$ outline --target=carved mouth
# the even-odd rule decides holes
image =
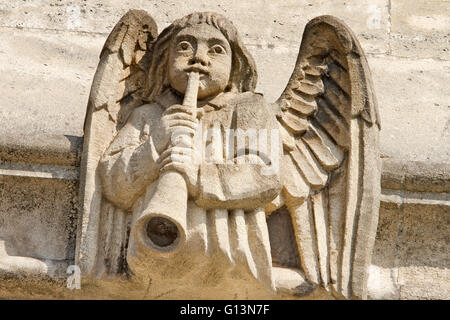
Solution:
[[[209,71],[208,71],[205,69],[198,66],[192,66],[187,68],[186,67],[185,72],[197,72],[201,74],[209,75]]]

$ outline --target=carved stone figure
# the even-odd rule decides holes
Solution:
[[[307,23],[295,68],[284,92],[276,102],[270,104],[255,90],[257,75],[255,64],[232,23],[223,16],[213,13],[194,13],[175,21],[158,35],[155,21],[144,11],[131,10],[120,20],[106,41],[92,86],[86,117],[81,180],[82,209],[77,238],[76,261],[85,277],[99,279],[133,278],[154,285],[158,282],[168,288],[202,291],[208,297],[223,297],[224,291],[231,297],[255,297],[258,292],[295,294],[294,288],[320,288],[337,297],[366,298],[368,269],[378,221],[380,165],[378,140],[379,118],[368,65],[359,43],[347,26],[332,16],[322,16]],[[289,221],[268,223],[272,216],[288,211]],[[287,255],[292,263],[284,263],[277,252]],[[293,233],[292,241],[287,241],[284,234]]]

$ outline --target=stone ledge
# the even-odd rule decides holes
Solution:
[[[30,164],[51,165],[62,166],[79,167],[81,150],[82,150],[82,137],[65,135],[39,134],[37,135],[12,135],[0,137],[0,163],[5,162]]]
[[[445,193],[450,193],[450,163],[435,163],[416,161],[401,161],[390,158],[388,159],[383,159],[381,185],[382,189],[401,190],[416,192]]]
[[[20,135],[0,137],[0,165],[3,161],[2,174],[7,175],[30,176],[20,172],[24,171],[35,172],[31,177],[39,177],[37,167],[46,169],[41,171],[46,174],[42,178],[60,178],[61,174],[68,179],[77,180],[79,175],[73,173],[73,169],[79,168],[83,142],[83,137],[64,135],[39,134],[31,136]],[[443,193],[450,193],[450,163],[434,163],[419,161],[408,161],[392,158],[384,158],[382,162],[382,170],[381,185],[382,189],[395,190],[402,190],[412,192]],[[57,173],[53,177],[46,172],[65,172],[66,175]],[[51,170],[52,166],[59,170]],[[15,163],[23,164],[18,167]]]

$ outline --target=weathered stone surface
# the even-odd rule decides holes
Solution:
[[[193,8],[182,2],[177,4],[169,2],[142,3],[131,1],[119,4],[112,2],[75,3],[80,9],[80,25],[71,29],[68,25],[70,12],[65,12],[72,2],[49,1],[37,2],[3,2],[1,37],[3,47],[0,53],[1,69],[5,75],[5,84],[0,90],[4,98],[0,112],[0,117],[9,119],[0,132],[43,132],[81,136],[88,91],[103,43],[114,24],[129,7],[146,9],[154,16],[160,27],[167,26],[172,19],[199,8],[220,11],[225,10],[242,32],[243,39],[255,59],[259,72],[259,80],[257,91],[264,93],[268,101],[274,101],[285,87],[296,58],[304,24],[309,19],[319,14],[330,13],[341,17],[356,31],[366,52],[378,54],[374,57],[368,57],[378,95],[384,129],[381,138],[382,152],[391,157],[412,160],[442,162],[449,158],[446,147],[449,137],[447,132],[449,91],[446,84],[449,78],[449,66],[446,61],[418,60],[424,50],[416,50],[403,59],[389,58],[387,48],[370,49],[378,40],[385,46],[387,42],[388,16],[388,1],[348,3],[335,3],[283,2],[285,10],[280,10],[278,4],[268,3],[272,15],[261,15],[259,8],[267,3],[257,2],[250,4],[225,3],[193,4]],[[445,2],[419,3],[410,7],[407,1],[392,1],[392,33],[416,36],[405,20],[414,16],[429,20],[442,13]],[[242,16],[242,12],[254,12],[251,24]],[[393,38],[390,43],[401,46],[401,40]],[[431,10],[430,19],[420,12],[424,10]],[[401,18],[404,11],[409,13],[396,23],[394,16]],[[267,35],[260,32],[264,29],[270,31]],[[49,120],[53,125],[43,125]],[[439,28],[439,24],[433,24],[433,28]],[[437,57],[436,53],[425,57]],[[265,28],[254,28],[260,24]],[[404,28],[398,32],[393,28]]]
[[[4,243],[6,253],[11,256],[19,256],[35,258],[45,260],[72,260],[74,256],[74,251],[78,201],[77,197],[78,191],[78,185],[76,181],[19,177],[0,175],[0,224],[0,238]]]
[[[325,14],[332,14],[348,22],[350,27],[362,41],[364,49],[368,52],[375,52],[379,53],[387,51],[388,27],[388,0],[367,0],[351,3],[342,0],[331,3],[326,1],[318,2],[290,0],[279,3],[265,0],[260,0],[249,2],[241,2],[233,0],[200,2],[170,1],[135,1],[129,0],[118,2],[114,0],[86,2],[82,1],[56,0],[33,1],[23,2],[5,2],[1,4],[1,16],[2,26],[22,28],[61,30],[108,34],[123,15],[130,9],[140,9],[148,11],[155,20],[161,30],[168,25],[175,19],[195,11],[212,11],[224,14],[232,21],[240,31],[247,44],[260,47],[266,50],[270,48],[281,51],[287,51],[291,44],[298,46],[305,24],[314,17]],[[252,22],[247,18],[251,16]]]
[[[450,193],[450,165],[446,163],[418,162],[420,161],[399,162],[394,159],[387,158],[383,161],[382,188],[394,190],[404,190],[412,192],[443,193]]]
[[[400,162],[394,159],[390,158],[384,158],[382,164],[382,169],[381,186],[383,189],[387,189],[400,190],[404,188],[405,172],[405,162]]]
[[[98,56],[106,37],[88,34],[67,34],[50,31],[44,32],[37,30],[25,30],[6,28],[0,28],[0,39],[2,46],[0,53],[0,69],[4,77],[4,84],[0,89],[2,100],[0,107],[0,117],[2,125],[0,129],[0,136],[43,133],[62,135],[69,135],[82,136],[82,129],[89,88],[98,60]]]
[[[402,0],[391,0],[390,19],[391,22],[389,46],[393,55],[398,56],[416,58],[429,58],[445,60],[449,60],[450,56],[450,24],[448,12],[449,12],[449,2],[446,0],[435,0],[431,1],[425,0],[414,1]]]
[[[444,162],[448,163],[450,158],[450,105],[450,87],[446,85],[450,78],[450,61],[416,60],[412,61],[407,59],[391,58],[369,57],[369,61],[374,79],[374,85],[376,90],[380,109],[382,129],[380,136],[382,154],[386,157],[415,161]]]
[[[449,234],[450,193],[448,193],[449,179],[447,165],[419,162],[397,162],[393,159],[385,159],[383,166],[382,185],[384,189],[380,210],[380,219],[373,260],[373,272],[378,275],[369,286],[373,288],[372,292],[373,298],[396,299],[449,299],[449,271],[450,262],[448,258]]]
[[[371,299],[396,299],[400,298],[398,286],[398,231],[401,224],[401,213],[398,207],[388,202],[382,202],[380,206],[380,213],[376,240],[373,253],[371,270],[369,276],[368,284]]]
[[[437,164],[420,162],[414,162],[406,167],[405,176],[405,189],[409,191],[417,192],[440,193],[450,193],[450,163],[435,163]]]
[[[273,263],[275,265],[294,268],[298,268],[300,264],[298,253],[295,243],[295,237],[290,215],[286,208],[281,208],[271,214],[268,218],[268,225],[271,248]]]
[[[447,198],[447,205],[439,206],[432,206],[421,204],[408,203],[403,205],[402,213],[403,217],[402,225],[399,231],[399,251],[398,282],[400,289],[400,298],[405,299],[448,299],[450,296],[450,260],[449,253],[450,215],[450,195]]]
[[[4,71],[6,84],[0,89],[4,98],[0,112],[0,118],[9,120],[0,128],[0,132],[9,133],[16,132],[21,134],[43,132],[51,134],[64,134],[81,136],[86,103],[88,96],[87,89],[90,84],[105,36],[73,35],[63,40],[61,35],[55,34],[50,36],[36,31],[31,34],[17,29],[15,38],[8,37],[5,30],[3,43],[7,44],[0,53],[1,67]],[[369,57],[376,90],[385,94],[378,94],[383,126],[381,137],[381,152],[388,156],[408,160],[446,162],[449,157],[447,145],[450,138],[447,124],[450,93],[447,86],[442,85],[448,81],[450,64],[446,62],[419,60],[414,63],[406,59],[377,57]],[[269,102],[275,100],[282,91],[288,80],[288,75],[295,61],[298,48],[292,48],[287,54],[277,53],[275,49],[264,50],[254,47],[249,47],[259,67],[260,80],[256,91],[263,91]],[[56,60],[53,54],[51,66],[45,66],[45,56],[54,51],[63,53]],[[20,55],[24,47],[33,54],[29,56]],[[11,39],[18,39],[16,44],[9,45]],[[77,47],[67,40],[80,42]],[[42,41],[26,41],[42,37]],[[61,70],[65,70],[65,76],[61,77]],[[80,48],[73,54],[64,54],[74,52],[74,48]],[[17,61],[11,65],[11,57]],[[70,87],[71,96],[66,94]],[[271,61],[281,61],[276,65]],[[51,127],[44,123],[52,123]]]
[[[0,136],[0,165],[7,162],[16,163],[53,165],[78,167],[79,163],[82,146],[82,140],[80,137],[67,135],[43,134],[28,135],[16,133],[17,134],[4,134]]]

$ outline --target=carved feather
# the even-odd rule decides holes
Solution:
[[[294,91],[292,91],[290,95],[294,98],[290,100],[289,101],[288,107],[306,116],[308,116],[315,112],[317,109],[317,103],[314,97],[312,97],[305,95],[298,94]]]
[[[319,263],[319,267],[321,278],[321,282],[324,287],[328,288],[330,276],[329,273],[329,264],[328,231],[329,227],[328,222],[328,200],[324,190],[312,196],[312,204],[313,210],[317,244],[318,257]]]
[[[294,134],[304,133],[307,130],[308,126],[308,121],[305,119],[301,117],[295,115],[290,112],[284,112],[281,117],[281,121],[285,126],[288,130]]]
[[[322,93],[324,89],[323,82],[319,80],[321,79],[316,79],[312,80],[303,79],[299,81],[295,81],[294,84],[293,90],[297,92],[298,94],[303,95],[314,97]]]
[[[348,72],[338,65],[339,64],[334,63],[330,63],[329,65],[328,63],[328,70],[327,70],[329,78],[333,80],[340,88],[342,90],[349,96],[351,95],[350,81]]]
[[[310,192],[310,188],[300,173],[296,168],[291,157],[287,154],[285,154],[282,159],[282,163],[281,172],[283,184],[283,190],[285,202],[291,205],[297,205],[302,203],[308,197]]]
[[[329,106],[338,112],[340,117],[339,118],[348,123],[350,112],[350,108],[347,107],[351,105],[351,100],[343,90],[333,81],[329,78],[324,78],[323,81],[325,85],[326,89],[323,96],[327,102]]]
[[[320,275],[317,248],[317,243],[315,233],[314,221],[310,199],[308,199],[301,204],[294,206],[288,206],[292,218],[292,222],[299,252],[301,265],[307,279],[316,284],[320,284]]]
[[[318,133],[314,127],[311,127],[302,137],[303,141],[307,144],[314,154],[317,159],[323,167],[327,170],[332,170],[337,168],[339,163],[338,159],[334,155],[333,153],[325,143]]]
[[[366,298],[367,273],[377,225],[379,188],[379,164],[378,141],[379,121],[377,107],[366,59],[357,39],[345,24],[332,16],[321,16],[310,21],[305,29],[296,65],[286,88],[276,103],[279,107],[277,112],[280,123],[284,148],[286,155],[282,163],[282,173],[284,198],[291,214],[303,270],[309,281],[329,289],[337,296]],[[298,188],[299,184],[303,193]]]
[[[306,180],[310,185],[314,189],[320,189],[326,186],[328,177],[327,173],[318,162],[307,146],[299,139],[296,144],[297,148],[290,152],[293,159],[302,173]]]
[[[317,101],[319,107],[315,118],[316,118],[318,122],[327,132],[339,146],[345,148],[343,149],[348,149],[349,145],[349,138],[348,134],[349,130],[348,126],[342,118],[326,100],[320,97]]]

